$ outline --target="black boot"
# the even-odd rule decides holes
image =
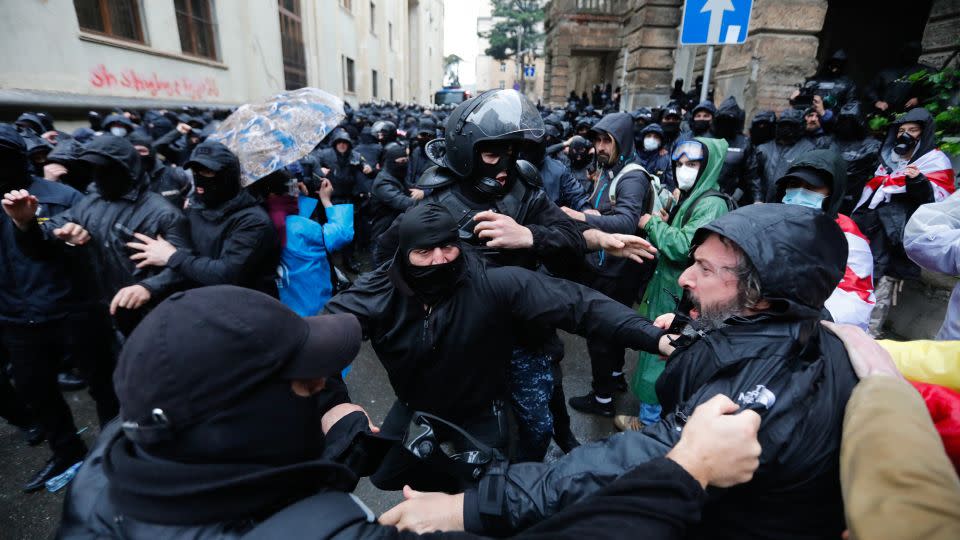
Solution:
[[[583,413],[596,415],[611,418],[614,416],[614,405],[612,400],[607,403],[602,403],[597,400],[594,392],[590,392],[588,395],[570,398],[568,402],[571,407],[576,410]]]
[[[41,469],[37,471],[34,475],[23,487],[23,492],[28,493],[42,489],[47,481],[61,474],[68,469],[74,464],[83,459],[83,455],[71,454],[67,456],[54,456],[49,459]]]
[[[27,426],[21,426],[19,429],[28,445],[32,447],[37,446],[43,442],[46,438],[45,430],[38,425],[31,425]]]

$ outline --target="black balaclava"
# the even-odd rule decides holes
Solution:
[[[235,197],[240,191],[240,185],[239,172],[231,167],[225,167],[219,171],[212,177],[208,177],[195,173],[194,178],[195,185],[203,189],[205,193],[196,195],[207,208],[216,208]]]
[[[134,183],[127,168],[117,160],[98,155],[84,156],[84,160],[89,161],[92,165],[91,179],[95,185],[100,196],[107,200],[118,200],[133,189]]]
[[[463,273],[465,266],[463,252],[454,260],[447,263],[428,266],[415,266],[409,263],[409,256],[412,251],[419,249],[429,249],[451,245],[461,247],[456,221],[446,209],[438,204],[430,203],[415,206],[404,214],[399,225],[399,246],[398,255],[403,277],[413,291],[416,298],[423,303],[431,306],[452,295]]]
[[[680,130],[680,121],[678,120],[675,122],[664,119],[661,123],[661,128],[663,129],[664,135],[668,138],[672,138],[679,134]]]
[[[398,143],[390,143],[385,147],[384,154],[384,164],[386,171],[397,179],[403,181],[407,174],[407,163],[399,164],[395,160],[399,158],[407,157],[406,148],[402,145]]]
[[[501,157],[495,165],[491,165],[484,162],[479,149],[475,151],[475,163],[472,174],[469,178],[469,186],[471,193],[481,200],[488,200],[499,199],[509,192],[516,178],[516,161],[510,150],[510,144],[487,146],[483,151],[496,153]],[[507,170],[507,182],[502,186],[496,179],[497,175]]]
[[[149,150],[149,154],[146,156],[140,156],[142,166],[142,170],[149,174],[152,172],[156,162],[156,153],[153,147],[152,139],[145,133],[138,131],[133,131],[126,138],[135,146],[144,146]]]
[[[694,135],[699,136],[705,135],[709,130],[712,124],[712,120],[693,120],[691,123],[691,129]]]
[[[806,131],[804,123],[800,120],[792,117],[788,119],[782,118],[777,122],[775,130],[776,138],[778,143],[790,145],[796,144],[804,135]],[[798,112],[795,116],[799,116]]]
[[[729,140],[735,138],[739,133],[739,119],[733,115],[719,114],[714,121],[714,129],[717,136]]]
[[[531,142],[525,145],[520,153],[519,158],[530,162],[539,168],[543,165],[546,155],[546,148],[548,143],[545,141],[540,142]]]
[[[592,146],[587,140],[579,136],[575,136],[569,147],[568,154],[572,168],[579,170],[589,165],[593,159],[593,155],[589,154]]]

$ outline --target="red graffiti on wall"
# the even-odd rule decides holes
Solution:
[[[114,74],[102,64],[91,70],[90,83],[94,88],[123,88],[154,97],[158,96],[177,97],[195,100],[218,97],[220,93],[216,82],[213,78],[193,79],[182,77],[170,79],[160,77],[155,71],[148,74],[130,69],[124,69]]]

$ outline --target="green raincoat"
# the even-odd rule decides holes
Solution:
[[[682,292],[678,279],[689,263],[689,253],[693,236],[697,229],[729,211],[726,200],[716,196],[708,196],[698,199],[701,194],[709,190],[718,190],[718,180],[727,153],[728,143],[724,139],[701,138],[697,140],[706,146],[708,153],[707,166],[668,224],[657,217],[650,219],[645,228],[649,240],[658,250],[658,264],[638,310],[640,314],[652,320],[665,313],[673,312],[676,308],[676,300],[663,290],[671,290],[678,298]],[[654,385],[664,368],[665,362],[660,356],[641,352],[633,378],[632,390],[643,403],[658,404]],[[696,205],[692,209],[690,204],[696,201]]]

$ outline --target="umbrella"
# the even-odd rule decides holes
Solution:
[[[270,174],[306,156],[345,117],[343,100],[322,90],[308,87],[279,94],[261,103],[243,105],[222,122],[209,139],[224,144],[239,157],[241,168],[241,184],[245,187]]]

